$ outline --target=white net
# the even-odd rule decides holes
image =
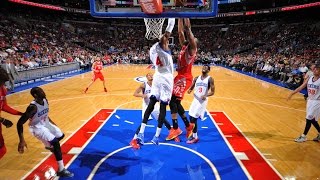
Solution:
[[[149,40],[160,39],[160,38],[162,34],[162,27],[164,23],[165,18],[144,18],[144,20],[146,28],[146,32],[145,37]]]

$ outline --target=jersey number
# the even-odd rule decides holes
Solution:
[[[164,66],[163,65],[159,57],[157,57],[156,64],[156,65],[162,67],[160,66]]]
[[[202,87],[199,87],[198,90],[199,93],[202,93],[203,90]]]
[[[310,95],[314,95],[316,92],[316,90],[314,89],[309,89],[308,92]]]

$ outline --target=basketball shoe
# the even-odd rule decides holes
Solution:
[[[107,90],[108,89],[104,88],[104,92],[107,92]]]
[[[182,134],[182,130],[178,127],[178,129],[175,129],[171,128],[169,132],[169,134],[166,139],[167,140],[172,140],[173,139],[181,134]]]
[[[317,137],[316,137],[312,140],[315,141],[319,142],[320,140],[320,134],[318,134]]]
[[[198,142],[199,140],[199,138],[195,138],[194,137],[190,138],[187,142],[187,144],[194,144]]]
[[[159,145],[159,138],[155,136],[154,136],[152,140],[151,141],[153,144],[158,145]]]
[[[307,141],[307,137],[304,135],[302,135],[300,136],[293,141],[298,142],[299,142],[299,143]]]
[[[132,139],[130,143],[130,146],[135,149],[140,149],[140,145],[138,144],[137,139]]]
[[[87,87],[84,91],[85,94],[88,90],[88,89]]]
[[[194,123],[190,123],[188,128],[187,126],[186,129],[186,137],[189,138],[191,137],[193,132],[192,132],[195,126],[195,124]]]
[[[138,144],[143,145],[144,143],[144,134],[142,133],[138,133],[137,138],[137,142]]]
[[[74,175],[74,174],[66,169],[61,170],[63,171],[57,172],[57,176],[64,177],[73,177]]]

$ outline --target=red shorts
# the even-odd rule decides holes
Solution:
[[[174,95],[178,98],[176,99],[182,100],[186,91],[189,89],[192,83],[193,78],[191,77],[193,76],[187,77],[183,75],[177,75],[174,79],[173,95]]]
[[[102,73],[100,72],[98,73],[94,72],[93,79],[92,80],[94,81],[98,79],[101,79],[99,80],[104,81],[104,77]]]

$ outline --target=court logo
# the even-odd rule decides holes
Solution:
[[[137,82],[146,82],[147,80],[145,76],[140,76],[133,79]]]

